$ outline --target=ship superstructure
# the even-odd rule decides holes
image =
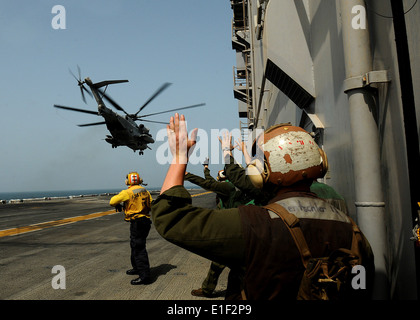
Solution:
[[[323,182],[332,186],[346,199],[349,213],[356,220],[372,245],[376,263],[375,299],[417,299],[419,294],[420,247],[411,239],[420,207],[420,163],[419,140],[420,98],[420,34],[418,24],[420,20],[420,4],[415,0],[393,1],[325,0],[230,0],[233,13],[232,26],[232,47],[236,55],[236,64],[233,68],[233,93],[238,102],[238,113],[241,129],[263,129],[278,123],[290,122],[314,133],[317,142],[328,155],[330,169]]]

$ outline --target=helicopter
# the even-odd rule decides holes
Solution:
[[[148,122],[153,123],[168,124],[165,122],[143,119],[147,117],[173,111],[199,107],[205,105],[204,103],[143,115],[139,114],[150,102],[172,84],[167,82],[160,86],[154,94],[141,106],[137,112],[133,114],[129,114],[108,95],[105,92],[108,85],[128,82],[128,80],[106,80],[95,83],[87,76],[82,82],[80,69],[78,66],[78,78],[69,70],[73,77],[77,80],[81,93],[82,99],[86,104],[85,92],[90,96],[96,100],[98,107],[98,111],[93,111],[54,104],[55,108],[85,113],[103,117],[105,121],[77,125],[83,127],[101,125],[105,124],[110,134],[106,136],[105,141],[112,145],[112,148],[116,148],[119,146],[126,146],[130,148],[135,152],[139,149],[139,155],[143,155],[145,149],[152,149],[147,145],[155,142],[147,127],[143,124],[137,124],[136,121]],[[123,112],[125,116],[118,114],[106,106],[103,99],[110,103],[117,110]],[[89,87],[90,91],[84,86],[86,85]]]

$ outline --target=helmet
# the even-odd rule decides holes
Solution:
[[[138,173],[136,172],[130,172],[130,173],[126,175],[126,179],[125,181],[126,185],[140,185],[143,181],[140,177]]]
[[[328,170],[327,157],[323,150],[319,148],[310,134],[303,129],[289,124],[280,124],[267,129],[264,134],[259,136],[257,140],[257,149],[262,151],[265,159],[257,159],[250,163],[247,168],[247,173],[255,187],[261,188],[265,183],[270,182],[276,185],[288,186],[305,179],[315,179],[323,177]]]
[[[226,176],[224,170],[219,170],[218,172],[217,179],[218,181],[222,181],[226,180]]]

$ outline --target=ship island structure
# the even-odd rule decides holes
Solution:
[[[313,133],[317,144],[327,153],[329,169],[322,182],[331,186],[345,198],[350,216],[356,221],[371,244],[375,259],[374,299],[417,300],[420,292],[420,242],[414,235],[419,222],[420,198],[420,162],[419,139],[420,98],[420,3],[412,0],[230,0],[232,12],[232,47],[237,62],[233,69],[233,93],[238,102],[239,124],[245,139],[255,139],[251,133],[279,123],[290,123]]]

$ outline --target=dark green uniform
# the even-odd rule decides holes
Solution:
[[[159,196],[152,205],[152,218],[156,229],[163,238],[185,249],[211,260],[231,266],[246,266],[244,291],[248,299],[295,299],[303,271],[300,254],[291,236],[281,219],[276,219],[267,209],[257,206],[241,206],[237,208],[219,210],[194,207],[191,203],[191,196],[183,186],[174,186]],[[311,251],[316,256],[323,256],[338,248],[350,248],[352,241],[352,228],[345,215],[334,207],[310,192],[309,185],[303,186],[294,185],[293,188],[283,188],[272,201],[288,201],[292,204],[286,207],[304,215],[298,219],[302,222],[302,228]],[[362,251],[368,270],[372,269],[373,260],[371,250],[366,239]]]
[[[185,180],[195,184],[207,190],[215,192],[216,194],[217,205],[219,209],[230,208],[236,207],[248,201],[244,193],[239,190],[229,181],[218,181],[211,176],[209,168],[204,168],[205,179],[196,175],[189,173],[185,174]],[[204,295],[209,296],[212,294],[216,287],[219,278],[226,266],[217,262],[212,261],[207,275],[202,284],[201,289]],[[240,296],[240,289],[241,287],[243,270],[231,270],[229,273],[228,287],[226,295],[226,299],[235,299]]]
[[[174,186],[159,196],[152,204],[152,218],[156,228],[163,238],[179,246],[204,257],[212,261],[218,261],[227,265],[243,265],[245,249],[245,243],[241,228],[241,222],[238,208],[218,210],[220,209],[210,209],[195,207],[191,205],[192,201],[189,192],[182,186]]]
[[[162,236],[166,239],[192,252],[202,255],[213,261],[228,261],[235,264],[239,261],[243,261],[245,249],[245,243],[241,228],[241,221],[238,208],[235,208],[222,210],[191,207],[191,197],[187,190],[182,186],[174,186],[156,199],[152,207],[154,226],[162,231]],[[252,182],[245,180],[245,177],[249,179],[243,172],[244,169],[236,165],[231,165],[232,170],[235,170],[238,175],[238,180],[243,179],[244,186]],[[215,250],[218,252],[208,252],[206,248],[211,248],[216,245],[220,250]],[[195,215],[194,220],[194,225],[191,224],[189,216],[192,212]],[[320,195],[328,197],[335,196],[330,193]],[[317,189],[318,193],[323,184],[319,184]],[[168,221],[172,221],[173,225],[167,226]],[[204,256],[201,248],[205,250]],[[239,176],[242,171],[242,178]]]
[[[214,179],[210,174],[210,170],[206,167],[204,170],[205,179],[199,176],[189,173],[186,174],[184,179],[201,187],[206,190],[215,192],[218,199],[222,203],[218,203],[219,208],[232,208],[244,204],[244,200],[243,193],[235,188],[235,187],[231,182],[227,181],[220,182]]]

